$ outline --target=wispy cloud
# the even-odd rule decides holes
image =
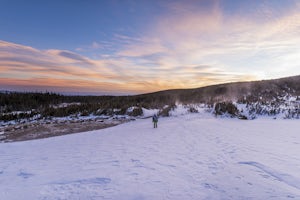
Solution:
[[[8,42],[0,41],[0,79],[2,90],[6,86],[15,87],[20,86],[29,88],[34,86],[56,90],[80,91],[81,90],[93,92],[100,91],[108,93],[116,93],[121,90],[130,93],[140,93],[175,88],[189,88],[227,82],[273,78],[284,76],[300,74],[300,13],[300,4],[296,3],[286,8],[274,9],[271,4],[263,1],[255,7],[252,12],[245,15],[238,8],[231,13],[225,12],[221,1],[192,1],[188,3],[180,1],[165,4],[168,11],[156,21],[149,25],[136,37],[123,34],[114,34],[110,41],[93,42],[89,45],[77,48],[77,53],[67,50],[52,49],[42,50],[31,47]],[[90,58],[79,53],[92,51],[99,56]],[[204,4],[199,6],[194,4]]]
[[[92,60],[88,58],[72,52],[63,50],[40,50],[17,44],[0,41],[0,63],[1,79],[4,78],[13,80],[17,83],[16,79],[23,81],[24,85],[29,84],[43,85],[42,82],[45,81],[44,85],[53,85],[56,81],[52,82],[48,80],[59,79],[64,80],[64,86],[67,87],[74,83],[81,83],[76,85],[77,88],[80,84],[81,86],[83,81],[89,82],[91,86],[99,82],[110,82],[112,78],[117,78],[119,75],[106,66],[106,61],[96,60]],[[106,87],[104,85],[100,90]],[[2,88],[5,84],[3,81]]]
[[[210,1],[214,2],[204,9],[200,9],[193,4],[189,4],[185,2],[176,2],[169,5],[170,12],[163,16],[159,22],[148,28],[140,42],[125,46],[123,50],[119,52],[122,55],[147,59],[146,56],[157,55],[155,62],[159,64],[160,69],[181,67],[185,68],[190,65],[207,65],[232,74],[240,74],[241,79],[246,76],[258,79],[263,78],[271,78],[300,73],[299,67],[300,63],[296,58],[299,54],[300,37],[299,39],[300,27],[299,3],[293,6],[289,5],[285,10],[283,7],[280,13],[270,5],[262,1],[250,15],[242,15],[241,10],[237,10],[229,15],[225,14],[219,1]],[[217,82],[232,80],[227,77],[220,78]],[[148,59],[149,63],[153,63],[153,59]],[[283,66],[289,65],[288,69]],[[262,20],[262,16],[267,17]],[[287,65],[286,60],[290,61]]]

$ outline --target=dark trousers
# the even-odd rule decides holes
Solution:
[[[154,126],[154,128],[157,128],[157,122],[153,122]]]

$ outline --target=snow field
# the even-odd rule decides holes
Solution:
[[[300,199],[300,160],[299,153],[300,147],[299,120],[278,120],[262,119],[247,121],[232,119],[217,119],[208,115],[204,118],[202,114],[188,114],[159,119],[158,129],[153,129],[151,119],[142,119],[106,129],[33,141],[0,144],[0,199],[40,199],[47,200],[70,199],[150,199],[198,199]]]

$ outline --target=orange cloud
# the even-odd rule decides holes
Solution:
[[[85,91],[94,92],[99,91],[110,94],[125,91],[129,93],[143,93],[166,89],[182,87],[192,87],[201,86],[208,83],[200,76],[211,76],[216,75],[214,80],[217,80],[223,72],[219,72],[210,66],[201,66],[191,65],[184,68],[179,67],[175,68],[163,66],[169,62],[162,59],[157,61],[160,66],[153,66],[149,68],[139,64],[138,62],[126,57],[119,57],[115,59],[97,60],[93,60],[74,53],[69,51],[55,50],[38,50],[33,48],[2,41],[0,41],[0,70],[1,74],[0,77],[1,89],[9,89],[26,88],[27,91],[35,88],[39,90],[61,91],[65,90],[72,91]]]
[[[273,10],[268,8],[266,4],[262,3],[258,14],[254,12],[251,16],[242,15],[238,12],[230,15],[225,15],[218,1],[213,1],[210,7],[200,10],[192,4],[173,2],[169,3],[169,12],[161,17],[146,28],[139,38],[135,38],[124,35],[114,35],[115,42],[120,43],[119,51],[106,56],[101,56],[97,59],[92,59],[71,51],[54,49],[41,50],[30,47],[12,43],[0,41],[0,77],[1,89],[23,87],[30,88],[49,88],[55,91],[67,90],[72,91],[88,91],[92,92],[101,91],[105,93],[116,93],[122,91],[130,93],[142,93],[175,88],[190,88],[235,81],[254,80],[265,78],[272,78],[300,74],[299,62],[300,52],[300,5],[295,6],[292,10],[288,10],[280,15],[274,15]],[[104,47],[102,42],[94,43],[88,47],[89,51]],[[263,20],[258,17],[267,16]]]

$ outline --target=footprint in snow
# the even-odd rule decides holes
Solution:
[[[21,171],[16,175],[18,176],[24,178],[22,179],[27,179],[33,176],[34,176],[34,174],[23,171]]]
[[[203,186],[208,189],[210,189],[217,190],[218,188],[218,187],[212,184],[206,183],[204,183]]]
[[[144,164],[139,160],[135,159],[131,159],[131,162],[134,163],[135,167],[144,167]]]
[[[52,183],[58,185],[62,185],[79,184],[100,184],[100,185],[104,184],[108,184],[112,181],[111,180],[110,178],[102,177],[95,177],[97,178],[83,179],[68,181],[64,181],[56,182]]]
[[[296,198],[294,196],[288,195],[287,194],[287,198]]]
[[[200,161],[196,161],[197,164],[201,165],[205,164],[204,163]]]
[[[246,161],[248,162],[238,162],[238,164],[247,165],[257,168],[259,171],[257,172],[265,178],[273,177],[274,178],[277,180],[295,188],[300,189],[300,180],[297,178],[285,173],[280,172],[264,165],[260,163],[251,161]],[[266,174],[261,174],[261,172],[263,172]]]
[[[134,165],[134,167],[138,168],[142,168],[151,170],[155,170],[155,168],[149,167],[144,164],[144,163],[139,160],[135,159],[131,159],[131,161]]]
[[[171,164],[165,164],[158,162],[155,163],[158,164],[158,165],[170,168],[176,168],[176,166]]]
[[[110,166],[115,166],[119,167],[120,166],[120,162],[117,160],[114,160],[107,162],[112,165]]]

